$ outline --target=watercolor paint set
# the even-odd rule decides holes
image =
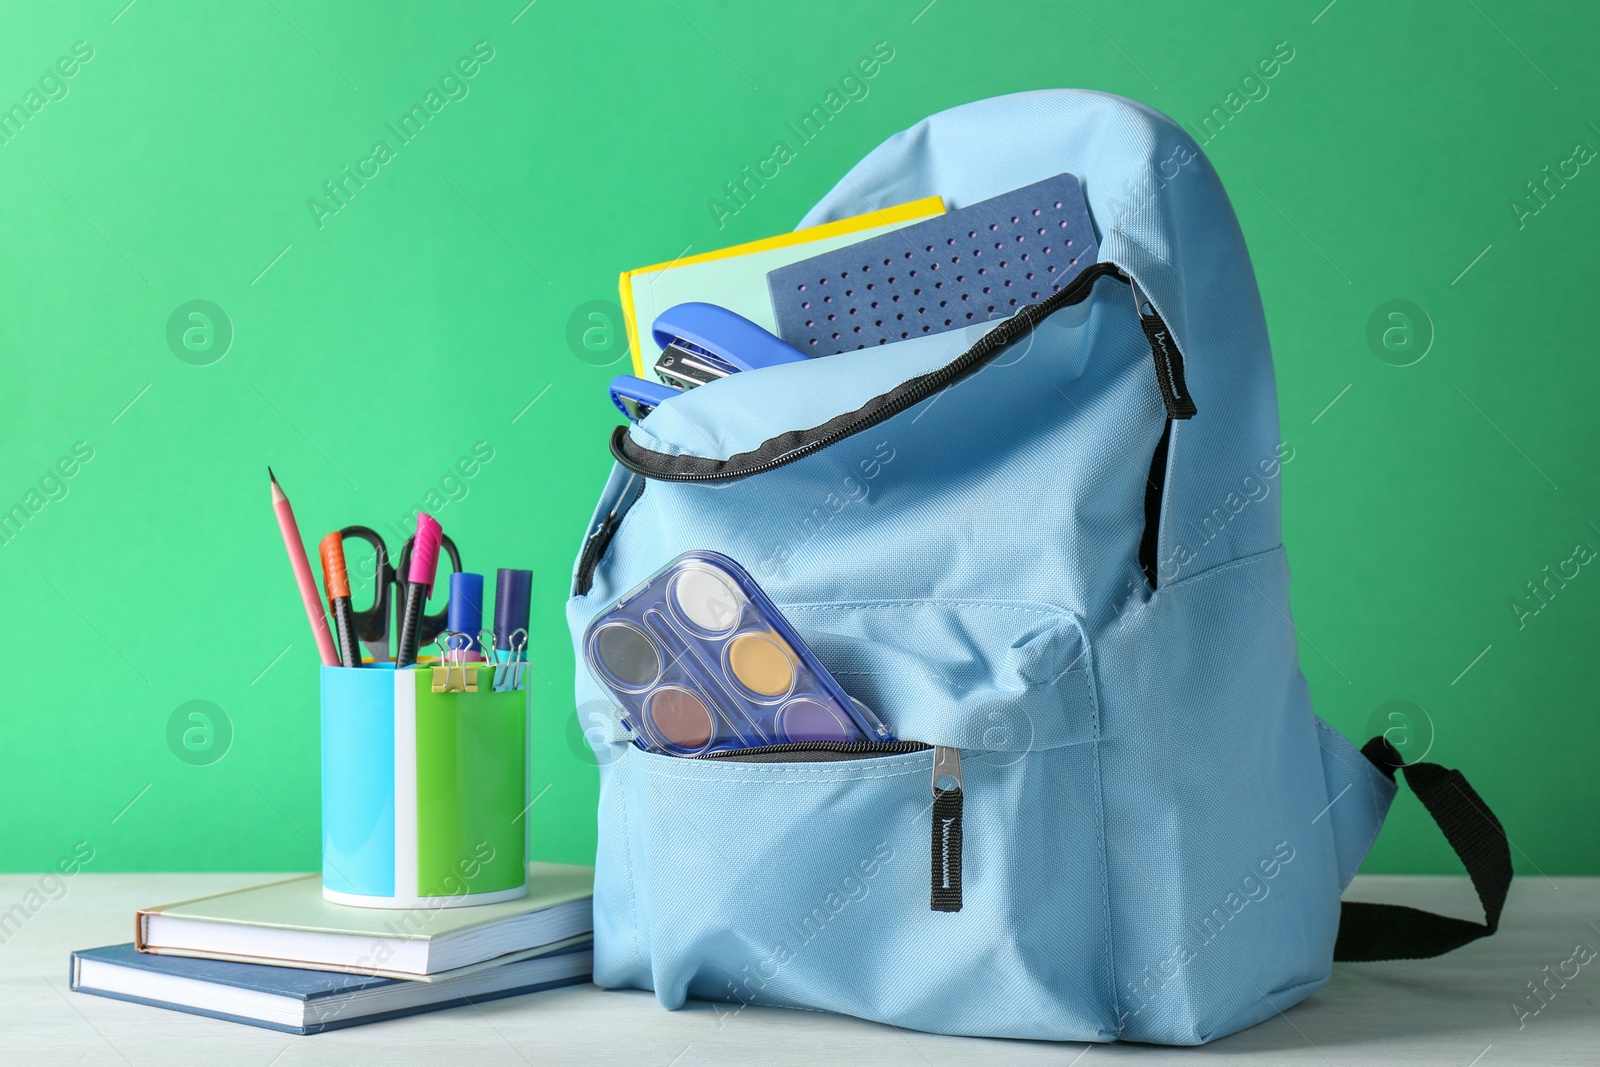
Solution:
[[[650,752],[681,756],[794,743],[886,741],[893,737],[873,713],[846,695],[746,571],[730,558],[707,550],[683,554],[620,599],[587,628],[583,645],[588,666],[623,706],[622,718],[638,746]]]

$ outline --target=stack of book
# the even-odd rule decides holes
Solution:
[[[527,896],[516,901],[459,908],[364,909],[324,901],[318,874],[289,879],[137,912],[135,942],[75,952],[71,960],[72,990],[301,1034],[306,1034],[464,1004],[523,994],[588,980],[592,967],[592,868],[534,862]]]

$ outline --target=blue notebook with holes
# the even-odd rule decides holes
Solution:
[[[775,269],[767,277],[779,337],[810,356],[831,355],[1010,317],[1022,307],[1050,296],[1098,258],[1097,241],[1077,176],[1064,173],[931,219]]]
[[[71,990],[303,1035],[445,1008],[524,994],[587,981],[592,973],[592,945],[587,943],[550,954],[482,970],[440,984],[283,967],[141,953],[131,943],[73,952],[71,959]]]

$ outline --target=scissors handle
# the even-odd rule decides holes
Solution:
[[[389,660],[387,645],[392,588],[395,583],[395,569],[390,563],[385,542],[375,530],[361,525],[349,525],[339,531],[342,539],[356,538],[367,542],[375,552],[374,595],[372,606],[362,610],[352,610],[353,621],[358,639],[373,653],[376,663]]]
[[[438,613],[423,615],[419,628],[419,645],[424,647],[433,643],[446,628],[448,616],[448,597]],[[398,557],[393,574],[404,576],[408,571],[414,540],[414,535],[405,541]],[[462,568],[461,558],[457,547],[448,534],[441,536],[441,546],[450,559],[453,572],[460,572]],[[405,580],[402,576],[399,581]]]

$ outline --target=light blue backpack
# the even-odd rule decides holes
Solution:
[[[579,656],[576,702],[601,765],[593,975],[601,986],[651,989],[669,1009],[689,998],[834,1011],[936,1033],[1081,1041],[1206,1042],[1274,1016],[1327,983],[1333,961],[1433,956],[1494,931],[1512,874],[1501,826],[1457,772],[1418,763],[1404,773],[1474,877],[1486,924],[1339,899],[1386,817],[1401,759],[1381,737],[1359,751],[1314,715],[1298,664],[1276,488],[1294,445],[1280,437],[1268,336],[1247,249],[1217,174],[1178,125],[1132,101],[1089,91],[1039,91],[970,104],[931,117],[872,151],[800,224],[806,227],[937,194],[952,210],[1066,171],[1078,175],[1099,236],[1099,260],[1059,292],[1003,321],[736,375],[673,399],[612,439],[615,466],[583,544],[567,614],[574,639],[612,602],[683,551],[710,548],[742,562],[846,690],[881,716],[902,742],[860,752],[783,752],[739,758],[676,758],[639,751]]]

